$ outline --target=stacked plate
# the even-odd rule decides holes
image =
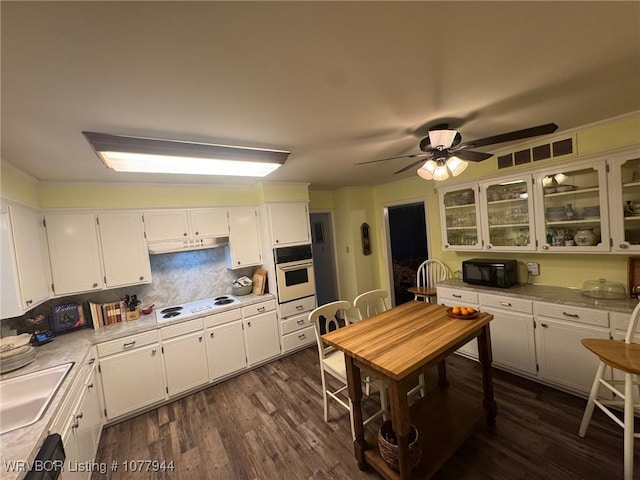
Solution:
[[[18,336],[3,337],[0,341],[0,373],[6,373],[15,370],[31,363],[36,357],[36,351],[29,343],[31,335],[26,333]]]
[[[599,218],[600,216],[600,207],[601,206],[597,205],[596,206],[592,206],[584,207],[581,213],[582,213],[582,217],[587,218]]]
[[[567,208],[564,205],[559,207],[548,207],[546,210],[546,217],[547,221],[551,221],[553,222],[565,220],[566,218],[565,216]]]

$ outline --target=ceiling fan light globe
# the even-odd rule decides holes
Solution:
[[[433,174],[433,178],[437,181],[441,181],[445,180],[449,178],[449,174],[446,166],[441,166],[437,167]]]
[[[435,130],[429,132],[429,137],[431,146],[436,147],[442,147],[446,149],[450,148],[456,136],[457,132],[456,130]]]
[[[542,178],[542,186],[545,187],[550,187],[553,183],[553,177],[547,176],[546,176]]]
[[[446,162],[446,164],[449,169],[454,177],[462,173],[468,166],[468,162],[462,160],[455,156],[451,156]]]
[[[563,184],[568,178],[569,177],[562,173],[557,173],[553,177],[558,184]]]
[[[424,179],[429,180],[433,180],[433,173],[438,167],[437,163],[433,160],[427,160],[421,168],[417,170],[418,175]]]
[[[429,171],[422,167],[417,170],[417,174],[422,178],[426,180],[433,180],[433,174]]]

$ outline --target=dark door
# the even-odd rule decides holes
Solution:
[[[404,205],[388,207],[388,215],[393,273],[393,290],[396,306],[414,299],[414,296],[406,290],[415,285],[417,269],[421,263],[427,259],[427,240],[424,203],[417,203]]]
[[[333,239],[333,233],[331,227],[331,213],[310,213],[310,219],[312,242],[312,250],[314,262],[314,267],[317,302],[318,306],[338,300]]]

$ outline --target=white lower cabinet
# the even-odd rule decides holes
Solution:
[[[158,331],[156,330],[97,345],[100,363],[107,418],[110,420],[161,401],[166,398],[165,376],[160,348]]]
[[[285,303],[280,305],[280,328],[282,348],[282,353],[288,353],[308,346],[316,342],[315,328],[309,318],[309,313],[316,307],[316,296],[311,296]]]
[[[209,381],[206,346],[204,339],[203,322],[201,318],[166,327],[161,329],[162,343],[168,395],[172,396],[205,384]]]
[[[86,469],[95,459],[104,420],[102,409],[101,392],[99,388],[99,373],[95,363],[95,348],[85,363],[79,366],[81,370],[70,389],[69,393],[63,401],[57,415],[52,424],[51,433],[59,433],[62,438],[66,456],[64,471],[61,476],[62,480],[88,479],[92,473]]]
[[[243,369],[247,368],[247,359],[245,349],[241,308],[207,316],[204,320],[206,331],[207,354],[210,377],[212,381]]]
[[[559,320],[538,316],[536,321],[537,325],[536,332],[537,355],[539,370],[538,374],[540,378],[579,393],[588,394],[592,385],[595,373],[599,363],[598,358],[585,348],[580,341],[584,338],[599,338],[608,339],[610,335],[609,329]]]
[[[512,298],[497,295],[479,294],[480,311],[493,314],[494,318],[490,323],[493,363],[496,366],[533,375],[536,375],[536,356],[534,322],[532,301]]]
[[[263,302],[243,308],[243,317],[244,337],[248,366],[254,365],[279,355],[281,351],[280,346],[280,339],[275,302],[273,299],[268,301]]]

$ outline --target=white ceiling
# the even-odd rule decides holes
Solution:
[[[415,175],[415,171],[391,175],[411,160],[397,160],[364,166],[353,166],[358,162],[418,152],[418,143],[430,124],[451,118],[465,141],[550,122],[558,123],[561,131],[640,109],[640,2],[630,2],[208,2],[1,2],[2,159],[41,181],[211,183],[239,182],[228,177],[171,176],[116,173],[105,168],[80,133],[86,131],[284,149],[292,152],[285,165],[265,180],[311,182],[311,188],[375,185]]]

